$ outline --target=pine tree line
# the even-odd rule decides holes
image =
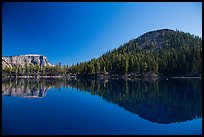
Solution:
[[[78,63],[72,66],[69,71],[72,73],[87,74],[116,74],[145,73],[150,72],[161,75],[170,76],[196,76],[201,75],[202,71],[202,41],[199,37],[186,33],[178,31],[167,30],[163,31],[158,30],[154,32],[146,34],[134,40],[131,40],[127,43],[123,45],[118,48],[108,52],[97,59],[93,59],[89,61],[85,62]],[[154,34],[158,36],[151,39],[149,36],[154,35],[151,33],[156,33]]]

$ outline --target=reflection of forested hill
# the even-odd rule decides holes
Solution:
[[[37,80],[26,79],[24,80],[10,81],[2,83],[2,95],[16,96],[25,97],[42,97],[47,93],[48,89],[53,87],[58,88],[62,86],[66,88],[72,86],[70,87],[76,88],[83,92],[89,92],[92,94],[100,96],[107,101],[115,104],[134,114],[138,114],[139,116],[152,122],[165,124],[190,120],[194,119],[197,117],[201,117],[202,113],[202,90],[202,80],[197,79],[191,80],[187,80],[183,79],[181,80],[177,79],[157,81],[133,81],[115,80],[107,81],[85,80],[66,81],[66,80],[53,79]]]
[[[197,117],[201,117],[202,110],[201,91],[202,86],[201,84],[201,80],[178,80],[174,80],[150,82],[140,81],[116,81],[102,82],[104,83],[93,81],[80,81],[70,82],[71,86],[78,88],[81,90],[86,90],[93,94],[99,95],[100,96],[107,101],[116,104],[124,109],[137,114],[141,117],[148,120],[152,122],[161,123],[165,124],[195,119]]]

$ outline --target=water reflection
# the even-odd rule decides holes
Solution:
[[[52,87],[48,85],[45,82],[37,80],[25,79],[27,80],[20,79],[22,80],[17,80],[13,81],[9,80],[10,81],[4,82],[2,84],[2,95],[9,96],[14,96],[26,98],[40,98],[46,95],[47,90],[48,90]]]
[[[45,96],[47,91],[52,88],[69,87],[75,88],[82,92],[89,92],[92,94],[100,96],[106,101],[117,105],[132,113],[136,114],[145,119],[152,122],[166,124],[178,122],[182,122],[194,119],[198,117],[200,118],[202,114],[202,80],[196,79],[192,80],[176,79],[165,80],[155,81],[141,81],[139,80],[135,81],[113,80],[108,81],[106,80],[102,81],[96,80],[67,80],[53,79],[35,80],[27,79],[25,80],[21,79],[19,80],[3,82],[2,85],[2,95],[24,97],[41,97]]]

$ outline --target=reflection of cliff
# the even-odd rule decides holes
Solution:
[[[27,98],[39,98],[45,96],[46,92],[52,87],[45,86],[45,83],[39,81],[33,80],[18,80],[16,81],[10,81],[2,84],[2,95],[13,96],[15,96]]]
[[[68,87],[68,85],[65,85],[65,81],[61,80],[53,79],[23,79],[11,80],[7,79],[7,80],[2,81],[2,95],[9,96],[15,96],[27,98],[39,98],[45,96],[47,91],[52,88],[59,88],[63,86],[64,88]]]
[[[202,113],[202,100],[201,102],[202,95],[201,91],[202,87],[201,80],[167,80],[163,81],[150,82],[138,81],[111,81],[107,82],[85,81],[75,81],[70,82],[71,86],[75,87],[83,91],[86,90],[93,94],[99,95],[100,96],[107,101],[116,104],[124,109],[137,114],[141,117],[150,121],[153,122],[165,124],[190,120],[194,119],[197,117],[201,117]]]

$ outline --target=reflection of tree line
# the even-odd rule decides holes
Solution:
[[[139,116],[152,122],[167,124],[169,123],[180,122],[193,119],[197,117],[201,117],[202,107],[201,94],[202,96],[201,89],[202,89],[201,80],[171,80],[165,81],[167,80],[153,82],[143,81],[112,81],[106,82],[90,81],[83,80],[79,81],[70,81],[69,84],[74,87],[83,91],[88,91],[92,94],[95,94],[100,96],[107,101],[116,104],[121,107],[131,112],[139,115]]]
[[[111,81],[104,80],[100,81],[96,80],[87,80],[83,79],[79,80],[74,80],[46,79],[36,80],[38,79],[24,79],[26,80],[20,79],[22,80],[3,82],[2,85],[2,94],[5,95],[15,96],[32,97],[42,97],[45,95],[49,88],[59,88],[63,87],[65,88],[72,87],[77,89],[83,92],[89,92],[92,94],[100,96],[108,102],[114,103],[128,111],[137,114],[141,117],[150,121],[164,124],[178,122],[195,119],[197,117],[201,117],[202,107],[201,100],[202,90],[202,80],[195,79],[195,80],[183,80],[176,79],[172,80],[150,81],[141,81],[109,80]]]

